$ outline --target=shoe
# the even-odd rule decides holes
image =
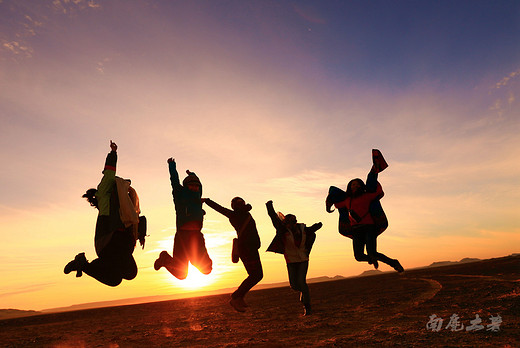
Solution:
[[[373,267],[377,270],[379,265],[377,259],[372,259],[368,261],[369,264],[375,266]]]
[[[303,316],[308,316],[312,314],[311,306],[310,304],[306,304],[304,308],[304,312]]]
[[[373,168],[376,172],[377,173],[381,172],[388,167],[388,165],[380,151],[376,149],[372,149]]]
[[[85,253],[79,253],[76,257],[65,266],[64,271],[65,274],[68,274],[73,271],[77,271],[76,276],[77,277],[81,277],[82,275],[83,268],[88,264],[88,262],[85,256]]]
[[[165,261],[169,256],[167,252],[166,251],[162,251],[159,256],[159,257],[154,263],[154,268],[157,272],[161,267],[165,266]]]
[[[404,271],[404,269],[400,263],[396,258],[394,261],[393,268],[399,273],[405,272]]]
[[[250,306],[245,302],[243,297],[239,297],[237,298],[236,298],[242,306],[242,307],[247,308]]]
[[[237,298],[231,298],[231,299],[229,302],[232,307],[237,311],[240,312],[244,312],[246,311],[245,307],[242,306],[239,299]]]

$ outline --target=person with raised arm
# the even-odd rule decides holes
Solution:
[[[372,264],[376,270],[380,261],[389,265],[394,268],[397,272],[401,273],[405,270],[397,259],[393,259],[377,251],[377,237],[388,227],[388,221],[381,205],[380,200],[384,194],[381,184],[377,181],[379,173],[389,166],[378,149],[372,149],[373,165],[367,177],[366,184],[359,178],[353,179],[348,183],[346,192],[334,186],[331,186],[326,200],[326,211],[332,213],[334,209],[331,209],[333,205],[338,209],[339,215],[339,233],[352,239],[354,256],[357,261]]]
[[[158,271],[161,267],[165,267],[172,275],[181,280],[186,278],[188,274],[188,267],[190,262],[194,266],[203,274],[210,274],[212,270],[212,261],[208,254],[202,232],[204,212],[202,208],[202,185],[196,174],[188,170],[186,171],[187,175],[181,185],[175,161],[172,157],[167,160],[169,169],[172,192],[176,215],[176,229],[173,251],[171,257],[167,251],[162,251],[154,264],[154,269]]]
[[[64,267],[64,273],[68,274],[76,270],[76,277],[80,277],[84,273],[109,286],[118,286],[123,279],[130,280],[136,277],[138,270],[133,254],[137,239],[143,248],[145,244],[146,228],[146,220],[144,216],[140,216],[139,198],[136,192],[130,185],[130,180],[121,178],[116,175],[117,151],[118,147],[114,142],[110,141],[111,152],[107,155],[103,172],[103,177],[97,188],[88,189],[82,197],[87,199],[90,205],[98,209],[94,240],[96,253],[98,258],[88,263],[84,252],[80,253]]]
[[[231,202],[231,206],[232,210],[225,208],[208,198],[204,198],[203,202],[218,212],[227,217],[237,233],[237,237],[234,241],[239,259],[241,260],[247,272],[248,276],[231,296],[230,305],[236,310],[240,312],[244,312],[248,306],[244,300],[245,295],[258,283],[262,280],[263,276],[262,266],[258,250],[260,247],[260,240],[255,221],[250,213],[252,206],[248,204],[240,197],[234,197]]]
[[[274,209],[273,202],[271,200],[266,203],[268,214],[276,230],[276,234],[267,251],[283,254],[286,262],[288,272],[289,282],[292,289],[300,293],[300,300],[304,306],[304,316],[312,314],[310,294],[306,280],[309,264],[309,256],[316,237],[316,231],[322,227],[322,222],[316,223],[309,227],[302,223],[298,223],[295,215],[291,214],[284,215],[281,213],[276,213]]]

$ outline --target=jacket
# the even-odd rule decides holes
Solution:
[[[239,211],[231,210],[221,206],[210,199],[206,199],[206,204],[218,212],[227,217],[237,233],[239,248],[239,250],[244,249],[253,249],[258,250],[261,245],[260,240],[255,221],[247,210]]]
[[[106,158],[103,173],[103,177],[99,184],[95,195],[98,201],[98,207],[99,211],[96,223],[96,227],[94,240],[96,253],[99,256],[104,247],[109,243],[114,232],[119,229],[124,229],[125,227],[120,218],[119,211],[119,202],[116,184],[116,172],[117,154],[115,151],[111,151]]]
[[[202,195],[202,184],[199,192],[194,192],[181,185],[176,167],[175,161],[169,162],[170,183],[171,181],[173,199],[176,213],[176,224],[177,230],[188,223],[195,223],[189,225],[201,227],[202,229],[203,217],[205,213],[202,207],[202,203],[201,199]]]
[[[268,213],[276,230],[276,234],[269,246],[267,251],[284,254],[287,263],[308,261],[311,250],[316,238],[316,231],[322,227],[322,223],[316,223],[310,227],[300,223],[296,224],[296,228],[300,230],[301,238],[299,245],[297,245],[293,232],[288,229],[285,224],[281,221],[272,204],[272,202],[268,202],[266,205]]]

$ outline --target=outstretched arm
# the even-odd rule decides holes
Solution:
[[[314,233],[322,227],[324,225],[320,222],[318,223],[316,223],[309,227],[305,227],[305,231],[308,232]]]
[[[233,215],[233,211],[222,206],[208,198],[204,198],[206,199],[203,199],[203,202],[207,204],[207,205],[223,215],[229,218]]]

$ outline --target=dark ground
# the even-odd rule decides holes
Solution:
[[[296,293],[287,287],[253,291],[245,298],[251,306],[246,313],[235,312],[228,304],[229,294],[135,305],[40,315],[22,318],[0,320],[0,347],[169,347],[173,346],[200,347],[284,346],[299,347],[317,346],[352,347],[520,347],[520,256],[507,257],[469,263],[407,271],[401,275],[393,273],[310,284],[314,312],[313,316],[305,317]],[[444,320],[440,331],[428,330],[427,325],[433,313]],[[457,314],[465,328],[459,332],[446,328],[453,314]],[[485,329],[478,331],[466,331],[478,314]],[[491,316],[502,318],[497,332],[487,330]]]

